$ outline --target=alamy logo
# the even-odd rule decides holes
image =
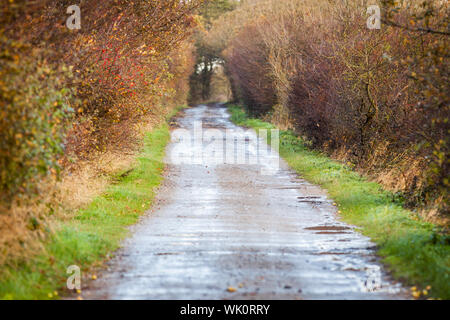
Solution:
[[[177,129],[172,132],[172,139],[175,145],[170,152],[169,157],[169,162],[176,165],[183,164],[204,164],[213,165],[226,164],[249,165],[260,165],[262,175],[270,175],[276,173],[279,169],[279,129],[274,129],[270,130],[270,137],[268,130],[260,130],[257,135],[253,130],[235,129],[230,129],[222,130],[214,128],[210,128],[204,129],[201,121],[195,121],[191,130],[181,128]],[[270,146],[265,142],[270,140]]]
[[[361,284],[362,290],[362,291],[369,292],[374,292],[380,290],[382,286],[381,269],[379,266],[375,265],[371,265],[366,268],[366,276]]]
[[[379,6],[377,5],[372,5],[367,8],[367,12],[370,16],[367,20],[367,28],[372,30],[375,29],[381,29],[381,11]]]
[[[77,5],[72,5],[67,8],[67,14],[70,14],[66,21],[66,25],[68,29],[72,30],[81,29],[81,11],[79,6]]]
[[[72,265],[67,268],[66,273],[70,275],[67,280],[67,288],[70,290],[81,290],[81,272],[80,267],[75,265]]]

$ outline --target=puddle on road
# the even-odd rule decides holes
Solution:
[[[307,227],[303,229],[307,230],[324,231],[340,231],[351,230],[351,228],[350,227],[340,226],[317,226],[313,227]]]
[[[301,185],[296,185],[298,186],[294,186],[278,187],[277,187],[273,189],[286,190],[301,190],[305,189],[305,187]],[[298,182],[297,184],[299,184]]]
[[[349,253],[347,252],[321,252],[317,253],[317,255],[344,255]]]
[[[307,230],[316,231],[315,234],[351,234],[353,230],[349,227],[343,226],[316,226],[314,227],[307,227],[303,229]]]
[[[335,232],[325,231],[321,231],[319,232],[314,233],[317,234],[351,234],[351,232]]]

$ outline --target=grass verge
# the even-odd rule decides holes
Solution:
[[[156,187],[161,183],[164,166],[163,160],[166,146],[170,139],[168,124],[164,124],[145,135],[143,149],[138,157],[136,166],[131,170],[117,174],[113,179],[114,183],[110,185],[105,193],[97,198],[87,207],[78,211],[72,220],[62,222],[53,235],[44,245],[44,252],[30,261],[6,270],[2,270],[2,277],[0,281],[0,299],[56,299],[59,295],[67,293],[66,285],[67,277],[66,271],[68,266],[75,265],[80,267],[84,276],[94,267],[101,264],[110,253],[118,248],[122,239],[127,235],[129,226],[137,222],[140,215],[150,207],[155,194]]]
[[[360,227],[360,231],[365,235],[370,237],[377,245],[379,254],[388,268],[397,279],[403,280],[406,284],[414,286],[411,291],[415,298],[426,298],[433,297],[445,299],[450,299],[450,240],[448,235],[442,234],[438,228],[432,224],[423,221],[413,212],[403,208],[401,203],[390,192],[383,190],[379,184],[369,181],[346,166],[333,160],[321,153],[307,148],[302,140],[290,131],[280,131],[280,154],[292,168],[307,180],[322,187],[327,190],[330,197],[336,202],[343,220]],[[268,129],[275,128],[272,124],[256,119],[249,118],[241,107],[229,104],[229,111],[233,122],[238,125],[255,129]]]

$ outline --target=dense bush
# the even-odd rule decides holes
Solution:
[[[66,27],[67,8],[74,3],[63,0],[47,0],[37,1],[15,0],[0,3],[0,101],[1,111],[0,127],[1,203],[8,206],[16,195],[29,195],[41,177],[57,172],[63,165],[67,166],[77,159],[89,159],[95,151],[103,151],[106,147],[126,145],[133,133],[133,123],[150,113],[161,114],[160,105],[170,105],[176,102],[181,103],[180,99],[187,90],[187,75],[192,67],[191,48],[185,42],[195,24],[192,11],[203,1],[181,2],[177,0],[157,1],[152,0],[140,1],[119,0],[111,1],[80,1],[81,15],[81,30],[71,30]]]
[[[64,152],[65,127],[73,112],[69,105],[70,90],[65,87],[61,80],[65,76],[70,78],[67,71],[51,69],[44,61],[40,61],[21,55],[21,51],[24,49],[22,44],[2,37],[0,53],[0,95],[1,99],[0,122],[0,166],[1,170],[0,203],[6,204],[10,202],[16,194],[22,195],[35,193],[36,184],[42,175],[47,175],[49,171],[58,169],[57,160]],[[40,52],[33,52],[34,56],[39,56]]]
[[[396,191],[400,191],[410,204],[426,203],[443,212],[448,212],[449,191],[449,131],[448,118],[449,112],[448,3],[444,1],[381,1],[383,27],[379,30],[367,28],[366,1],[337,1],[331,4],[327,1],[266,0],[262,1],[248,1],[233,12],[218,20],[209,37],[211,45],[221,49],[237,98],[243,101],[252,112],[271,116],[272,120],[283,127],[291,127],[311,141],[314,146],[352,163]],[[231,31],[223,31],[223,25],[234,25]],[[240,20],[239,26],[233,23]]]

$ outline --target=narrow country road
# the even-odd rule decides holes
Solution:
[[[208,129],[227,131],[243,138],[242,130],[231,123],[225,108],[220,105],[200,106],[186,110],[177,120],[178,129],[174,131],[172,142],[167,149],[167,176],[153,207],[132,230],[132,235],[109,263],[107,269],[82,292],[85,299],[400,299],[405,297],[403,287],[390,279],[374,254],[374,244],[348,225],[340,221],[336,209],[323,191],[301,179],[281,160],[277,171],[273,155],[262,152],[259,156],[260,164],[216,163],[216,157],[210,154],[211,145],[194,134],[190,140],[176,137],[181,128],[192,131],[201,120],[204,134]],[[261,140],[251,131],[244,139],[235,139],[236,150],[244,150],[247,158],[256,157]],[[194,161],[181,161],[183,156],[174,157],[179,154]]]

